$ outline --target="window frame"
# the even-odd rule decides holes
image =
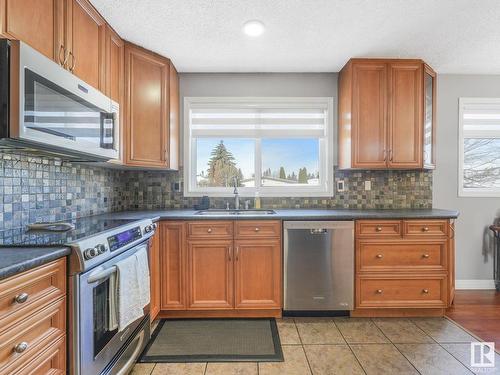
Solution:
[[[238,187],[240,196],[253,197],[258,192],[259,197],[333,197],[334,193],[333,183],[334,137],[334,120],[336,116],[333,97],[185,97],[183,114],[184,130],[184,197],[197,197],[205,195],[212,197],[227,197],[233,195],[233,188],[215,187],[196,187],[196,143],[191,136],[190,119],[190,109],[197,104],[203,104],[212,103],[226,106],[231,103],[238,105],[244,104],[253,107],[259,103],[278,103],[290,108],[301,107],[324,105],[327,110],[325,136],[319,139],[319,162],[320,184],[312,186],[302,186],[293,184],[289,186],[272,186],[264,187],[260,186],[262,171],[262,159],[260,138],[248,137],[256,140],[254,162],[255,188]],[[304,138],[312,138],[305,135]]]
[[[465,139],[471,138],[480,139],[500,139],[500,132],[496,135],[494,131],[483,130],[469,131],[464,131],[464,107],[470,104],[496,104],[500,107],[500,98],[461,97],[459,99],[459,120],[458,143],[458,197],[490,197],[495,198],[500,197],[500,188],[464,188],[464,156],[465,158],[464,143]]]

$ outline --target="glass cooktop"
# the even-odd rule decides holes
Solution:
[[[62,245],[71,244],[85,237],[89,237],[121,226],[138,220],[122,219],[111,219],[104,216],[89,216],[91,217],[80,218],[65,222],[73,225],[74,229],[66,231],[30,230],[26,228],[6,230],[0,231],[0,245],[7,246],[15,246],[36,245],[41,246]],[[58,224],[63,222],[57,222],[53,224]]]

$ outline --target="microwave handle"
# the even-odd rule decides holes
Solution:
[[[102,280],[107,278],[118,271],[116,266],[113,266],[106,269],[102,269],[97,270],[91,274],[87,280],[88,283],[91,284]]]

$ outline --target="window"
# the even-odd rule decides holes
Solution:
[[[257,192],[262,196],[333,196],[333,160],[333,98],[233,98],[217,97],[215,98],[185,98],[184,108],[185,134],[185,158],[188,162],[185,168],[185,196],[209,195],[214,196],[228,196],[232,194],[235,181],[241,195],[252,196]]]
[[[459,171],[459,196],[472,196],[495,197],[500,196],[500,98],[459,98]]]

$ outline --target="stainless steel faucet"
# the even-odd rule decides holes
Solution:
[[[237,177],[234,177],[233,181],[234,183],[234,192],[233,192],[235,196],[235,209],[238,210],[240,206],[239,197],[239,193],[237,188],[238,182]]]

